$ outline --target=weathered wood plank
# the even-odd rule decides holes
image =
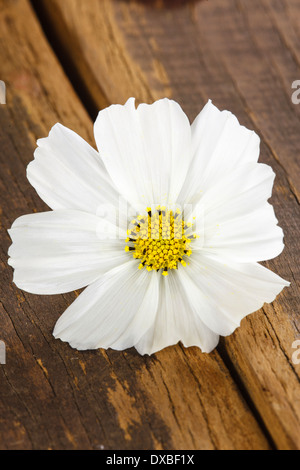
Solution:
[[[11,242],[6,231],[15,218],[23,214],[47,209],[25,179],[25,167],[32,157],[36,139],[45,135],[57,120],[70,127],[92,142],[92,124],[47,42],[28,0],[1,0],[0,6],[1,79],[7,83],[7,105],[0,107],[0,171],[1,229],[0,337],[7,344],[7,364],[0,366],[0,449],[7,449],[83,449],[148,449],[215,449],[266,449],[270,446],[219,354],[203,355],[195,348],[185,350],[178,346],[164,351],[152,357],[140,357],[133,349],[122,353],[110,351],[78,352],[52,337],[51,332],[58,317],[74,298],[75,294],[45,297],[32,295],[19,291],[12,283],[12,271],[7,265],[7,250]]]
[[[100,108],[104,94],[110,102],[123,102],[132,94],[140,101],[151,101],[166,95],[178,100],[192,119],[210,96],[218,107],[232,110],[246,126],[255,129],[262,137],[261,161],[271,164],[277,175],[272,201],[281,225],[285,232],[286,249],[279,258],[265,264],[293,283],[291,288],[283,292],[274,303],[242,322],[242,327],[234,335],[223,342],[220,351],[232,364],[246,388],[270,433],[279,448],[300,448],[300,432],[299,366],[291,363],[292,343],[300,335],[299,310],[299,288],[295,281],[299,275],[299,174],[299,118],[300,108],[291,103],[291,83],[300,76],[299,63],[299,30],[300,6],[298,1],[286,2],[271,0],[249,2],[240,0],[198,2],[187,2],[179,8],[171,8],[172,2],[156,2],[157,8],[147,8],[147,2],[103,1],[84,2],[79,0],[42,0],[39,11],[56,32],[56,45],[64,43],[76,69],[93,91],[93,100]],[[98,83],[98,87],[92,87],[92,83]]]

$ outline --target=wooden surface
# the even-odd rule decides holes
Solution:
[[[0,177],[1,227],[0,338],[7,344],[7,364],[0,366],[0,449],[300,449],[300,366],[292,363],[292,342],[300,336],[299,305],[299,277],[300,107],[291,102],[292,82],[300,78],[300,4],[298,0],[215,0],[187,2],[104,0],[0,0],[0,77],[7,85],[7,105],[0,106]],[[241,123],[255,130],[262,137],[261,160],[271,165],[277,175],[272,199],[280,225],[284,228],[286,248],[281,256],[265,264],[292,283],[274,302],[242,321],[241,327],[230,337],[222,340],[217,350],[207,356],[196,348],[170,347],[150,357],[141,357],[132,349],[125,352],[106,351],[78,352],[53,338],[51,333],[57,319],[78,293],[47,297],[31,295],[20,291],[12,283],[12,270],[7,265],[7,250],[11,242],[6,231],[18,215],[47,209],[26,180],[24,168],[33,157],[36,139],[47,135],[51,126],[58,121],[73,129],[93,145],[92,126],[97,110],[113,103],[124,103],[129,96],[135,96],[139,102],[149,102],[167,95],[177,100],[192,120],[209,97],[221,109],[229,109],[237,115]]]

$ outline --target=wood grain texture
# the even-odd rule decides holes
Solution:
[[[222,342],[218,350],[245,388],[278,448],[285,449],[300,448],[300,407],[299,380],[300,366],[292,363],[292,343],[300,334],[299,307],[299,219],[300,182],[299,147],[300,106],[293,105],[291,83],[300,77],[300,5],[297,0],[288,1],[274,0],[252,1],[242,0],[186,2],[176,8],[168,8],[168,2],[153,2],[110,0],[100,2],[93,0],[86,2],[79,0],[41,0],[39,11],[41,16],[52,29],[55,47],[65,47],[74,66],[91,92],[92,98],[97,107],[114,102],[122,103],[133,94],[139,102],[149,102],[167,95],[179,101],[190,118],[194,118],[209,97],[220,109],[229,109],[237,115],[241,123],[255,130],[262,138],[261,161],[270,164],[277,175],[272,200],[280,225],[284,228],[286,248],[281,256],[264,264],[293,283],[271,304],[244,320],[236,333]]]
[[[58,121],[70,127],[92,143],[92,123],[46,39],[28,0],[0,0],[0,15],[1,79],[7,83],[7,105],[0,107],[0,171],[1,229],[0,336],[7,346],[7,365],[0,365],[0,449],[240,449],[270,449],[270,444],[219,353],[204,355],[196,348],[185,349],[179,346],[169,348],[151,357],[141,357],[133,350],[122,352],[106,351],[78,352],[53,338],[51,332],[58,317],[79,293],[55,296],[35,296],[20,291],[12,283],[12,270],[7,265],[7,252],[10,242],[7,232],[15,218],[23,214],[48,210],[24,177],[26,165],[32,160],[36,139],[47,135],[51,126]],[[141,96],[151,99],[151,94],[139,76],[132,76],[134,72],[111,42],[107,29],[107,55],[115,53],[118,60],[114,67],[116,77],[123,70],[129,75],[118,84],[127,83],[126,91],[139,86]],[[104,105],[103,95],[113,99],[107,89],[98,95]],[[106,69],[107,85],[115,80]],[[114,99],[125,97],[116,95]]]

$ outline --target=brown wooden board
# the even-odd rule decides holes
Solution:
[[[62,50],[75,70],[96,108],[115,102],[124,103],[129,96],[136,96],[138,101],[150,102],[165,95],[178,100],[192,120],[209,97],[222,109],[229,109],[237,115],[241,123],[255,130],[262,137],[261,160],[271,165],[277,175],[272,201],[280,224],[284,229],[286,247],[282,255],[266,265],[293,283],[275,301],[242,322],[242,327],[231,337],[224,340],[219,348],[220,353],[251,400],[278,448],[300,448],[300,426],[299,365],[292,363],[292,343],[299,335],[299,243],[298,239],[299,221],[299,145],[300,107],[291,102],[292,82],[300,77],[300,5],[298,1],[259,0],[213,0],[194,2],[158,2],[109,0],[100,2],[73,0],[44,0],[35,5],[45,29],[49,32],[54,50]]]
[[[265,322],[270,330],[276,327],[273,307],[268,307],[266,316],[260,312],[234,338],[224,344],[231,356],[237,355],[236,367],[243,368],[241,358],[246,362],[242,372],[248,376],[237,378],[233,369],[229,369],[218,350],[209,355],[203,354],[196,348],[171,347],[151,357],[141,357],[133,349],[125,352],[105,351],[79,352],[52,337],[52,330],[57,319],[78,293],[53,296],[37,296],[20,291],[12,282],[12,270],[7,264],[7,250],[10,244],[7,230],[18,215],[48,210],[26,180],[25,167],[32,160],[37,138],[46,136],[51,126],[58,121],[71,128],[93,144],[91,120],[47,40],[37,17],[28,0],[0,0],[0,18],[1,78],[7,84],[7,104],[0,107],[0,176],[1,230],[0,335],[7,345],[7,364],[0,366],[0,449],[269,449],[273,445],[248,397],[262,387],[259,371],[251,377],[247,358],[239,349],[239,344],[247,334],[247,328],[254,327],[255,348],[248,337],[252,350],[249,362],[261,361],[261,373],[270,378],[269,369],[263,367],[265,356],[256,350],[265,344],[272,348]],[[137,60],[128,55],[128,48],[121,35],[125,4],[99,2],[110,19],[103,39],[108,46],[106,78],[113,90],[115,78],[127,70],[128,78],[119,81],[119,92],[98,93],[102,106],[116,100],[123,102],[129,92],[149,101],[159,95],[148,81],[147,74]],[[291,404],[292,365],[287,368],[288,358],[283,358],[286,336],[291,334],[288,314],[293,297],[289,291],[276,302],[276,308],[286,324],[286,335],[282,334],[281,349],[276,342],[280,331],[274,329],[275,353],[279,366],[274,365],[274,379],[262,399],[262,406],[270,410],[267,398],[274,401],[274,387],[281,379],[281,386],[287,388],[273,404],[279,406],[283,395],[288,411]],[[69,18],[74,21],[73,15],[82,16],[84,26],[85,14],[92,18],[95,12],[84,7],[95,5],[94,1],[61,2],[64,6],[69,4]],[[280,191],[276,203],[288,213],[295,202],[288,189],[282,168],[281,184],[286,192],[283,201]],[[69,38],[72,30],[78,40],[76,48],[80,46],[85,34],[74,25],[64,30],[65,38]],[[204,102],[198,91],[189,106],[183,101],[190,115]],[[93,62],[101,68],[100,46],[86,37],[95,56]],[[289,429],[283,423],[282,428],[290,438],[285,446],[296,445],[291,435],[297,423],[296,416]],[[120,22],[118,39],[124,50],[115,49],[114,33],[110,28],[116,28],[116,21]],[[254,392],[241,390],[239,381],[251,379]],[[282,259],[275,267],[288,278],[287,262]],[[75,45],[70,41],[68,45],[71,60]],[[92,66],[88,53],[86,57],[87,71]],[[116,54],[120,61],[115,63],[109,54]],[[280,408],[275,416],[280,423],[282,414]],[[160,93],[169,94],[163,88]],[[284,367],[279,374],[278,366]],[[82,84],[86,80],[82,73]]]

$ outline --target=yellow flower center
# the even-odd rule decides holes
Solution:
[[[163,275],[168,275],[168,270],[173,269],[177,269],[179,261],[183,266],[187,265],[185,258],[190,256],[192,252],[190,245],[191,241],[198,236],[193,232],[191,223],[185,223],[180,210],[178,209],[174,212],[163,207],[158,206],[154,212],[151,208],[147,208],[147,215],[139,215],[136,219],[131,222],[129,230],[127,231],[128,237],[126,243],[125,251],[131,252],[134,258],[142,260],[138,269],[146,268],[148,271],[155,270],[157,271],[162,270]]]

